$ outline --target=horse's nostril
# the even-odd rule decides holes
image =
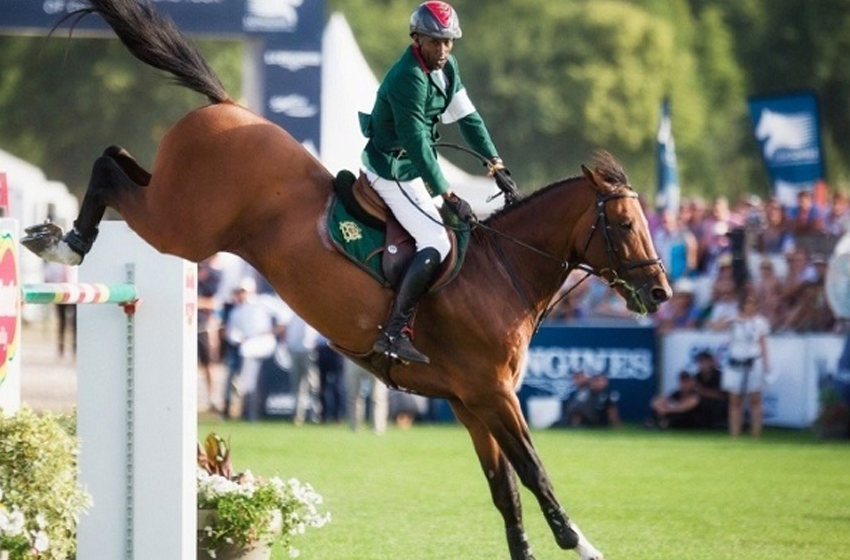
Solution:
[[[651,294],[653,301],[657,303],[661,303],[665,302],[670,299],[670,295],[669,291],[664,289],[665,288],[657,287],[652,289]]]

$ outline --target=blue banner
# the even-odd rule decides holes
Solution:
[[[221,34],[243,34],[243,20],[246,16],[246,0],[205,0],[201,2],[190,0],[151,0],[156,9],[170,16],[180,29],[188,33],[197,32]],[[83,6],[78,0],[0,0],[0,29],[15,30],[49,30],[65,15]],[[82,19],[75,29],[96,30],[108,31],[108,27],[99,16],[90,16]],[[301,0],[293,0],[300,4]]]
[[[674,137],[672,131],[672,122],[670,110],[670,100],[665,98],[663,102],[657,136],[657,182],[656,209],[660,211],[667,210],[678,212],[680,204],[680,193]]]
[[[543,325],[531,342],[523,381],[517,392],[528,418],[536,416],[529,409],[529,399],[546,398],[563,402],[573,393],[572,373],[583,371],[589,374],[603,374],[608,378],[610,390],[619,393],[618,409],[621,419],[627,422],[642,422],[649,415],[649,404],[657,390],[656,336],[654,328],[641,326],[608,327],[558,325]]]
[[[790,94],[749,99],[749,107],[755,135],[760,144],[762,154],[773,188],[774,194],[782,204],[791,207],[797,207],[797,195],[800,191],[813,190],[818,182],[823,181],[825,176],[823,162],[819,112],[816,95],[810,91]]]

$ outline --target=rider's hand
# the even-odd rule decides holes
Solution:
[[[496,174],[497,171],[506,169],[505,165],[500,157],[492,157],[487,165],[488,169],[488,175],[492,177]]]
[[[477,222],[477,217],[468,203],[453,193],[449,193],[444,196],[444,204],[458,216],[460,220],[466,223]]]
[[[511,204],[519,199],[519,193],[518,188],[515,182],[512,178],[510,172],[499,157],[495,157],[490,160],[488,167],[488,175],[494,177],[498,187],[505,195],[506,204]]]

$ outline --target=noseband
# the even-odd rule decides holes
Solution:
[[[586,257],[587,252],[594,235],[597,231],[601,232],[605,244],[608,267],[597,271],[589,268],[581,267],[603,279],[612,287],[620,285],[629,293],[628,297],[645,314],[646,308],[638,294],[657,276],[665,270],[660,257],[638,260],[630,260],[621,256],[618,248],[614,244],[610,225],[605,208],[606,203],[612,200],[623,198],[639,198],[636,192],[630,190],[616,193],[605,194],[597,193],[596,208],[596,216],[585,243],[582,255]],[[655,274],[648,277],[640,286],[636,287],[626,279],[633,269],[658,265],[659,269]]]

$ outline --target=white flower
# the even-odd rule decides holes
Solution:
[[[11,512],[12,513],[0,515],[0,533],[4,533],[9,536],[16,536],[21,534],[24,529],[25,522],[23,513],[17,508]]]
[[[49,547],[49,540],[47,534],[43,531],[38,531],[35,536],[33,545],[35,549],[39,552],[45,552]]]

